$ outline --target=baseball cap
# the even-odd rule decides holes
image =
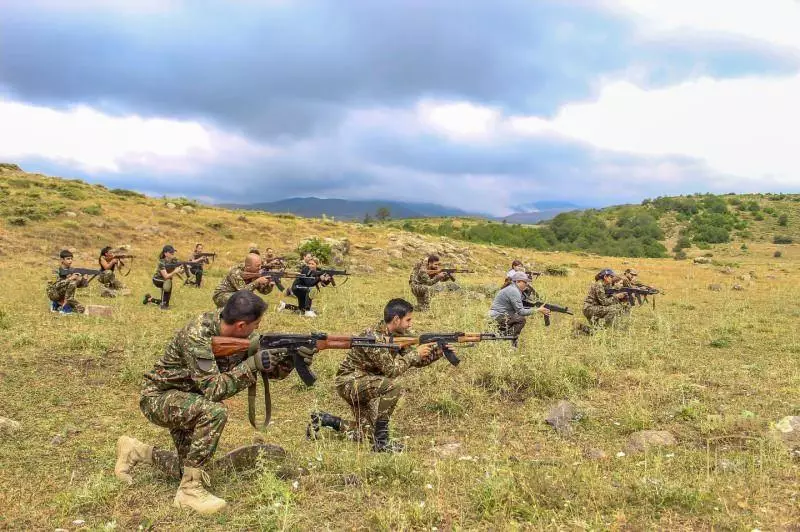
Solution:
[[[635,269],[629,268],[627,269],[626,269],[624,273],[636,276],[638,276],[638,271]]]
[[[528,276],[525,272],[519,272],[517,271],[510,275],[509,279],[513,282],[521,281],[530,282],[530,278]]]

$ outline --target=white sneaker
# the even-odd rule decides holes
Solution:
[[[316,318],[317,316],[317,314],[312,310],[307,310],[309,311],[305,311],[304,316],[307,317],[312,318]]]
[[[276,308],[276,312],[281,312],[286,309],[286,304],[282,299]]]

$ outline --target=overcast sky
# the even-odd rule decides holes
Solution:
[[[0,0],[0,161],[16,162],[26,169],[158,194],[185,195],[209,201],[250,202],[305,196],[427,201],[503,215],[516,205],[545,200],[567,200],[588,206],[641,201],[644,197],[691,192],[800,191],[800,0],[192,0]]]

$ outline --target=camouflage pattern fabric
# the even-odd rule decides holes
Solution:
[[[416,310],[427,310],[430,305],[430,300],[434,291],[432,287],[439,282],[430,276],[427,272],[425,260],[418,262],[413,268],[409,280],[409,284],[412,294],[417,298],[417,303]]]
[[[434,353],[429,360],[422,360],[414,348],[407,348],[397,351],[379,348],[354,347],[350,349],[340,365],[335,378],[335,385],[338,394],[350,407],[355,419],[344,421],[342,425],[342,431],[354,431],[359,439],[364,435],[371,437],[376,420],[388,420],[402,394],[401,390],[395,383],[395,379],[412,367],[424,367],[442,357],[441,351]],[[389,336],[385,324],[382,320],[376,327],[363,331],[362,336],[374,335],[378,342],[389,342]]]
[[[257,286],[254,278],[253,282],[247,283],[243,276],[244,266],[242,265],[233,266],[214,291],[212,298],[215,305],[219,308],[224,307],[230,297],[238,290],[248,290],[252,292],[258,292],[265,295],[271,292],[273,286]]]
[[[119,290],[125,288],[124,284],[120,281],[116,279],[115,274],[113,270],[104,270],[97,278],[99,283],[104,286],[110,289],[115,290]]]
[[[177,258],[169,259],[170,260],[163,258],[159,260],[153,278],[154,281],[158,280],[163,282],[164,280],[161,274],[161,271],[167,269],[167,266],[173,264],[180,262]]]
[[[145,374],[140,401],[140,407],[144,415],[153,423],[170,429],[180,460],[185,466],[200,467],[213,455],[227,420],[227,409],[221,401],[256,383],[256,376],[243,361],[224,373],[220,372],[211,348],[211,338],[220,334],[220,311],[211,311],[198,316],[179,331],[165,349],[164,354],[151,371]]]
[[[629,312],[629,307],[616,298],[605,293],[605,285],[600,281],[596,281],[591,285],[583,306],[583,315],[593,324],[598,324],[611,325],[616,320]]]
[[[82,288],[88,286],[88,281],[82,278],[79,281],[67,280],[64,268],[60,268],[57,272],[57,278],[55,281],[48,283],[46,292],[49,299],[54,302],[60,305],[69,305],[74,310],[79,313],[83,313],[86,307],[75,298],[75,293],[78,288]]]

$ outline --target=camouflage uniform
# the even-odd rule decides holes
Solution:
[[[67,279],[67,273],[68,269],[60,268],[56,271],[57,279],[49,283],[47,287],[47,295],[50,300],[62,307],[68,305],[76,312],[81,313],[85,312],[85,306],[74,297],[76,289],[88,286],[88,280],[82,277],[77,281]]]
[[[211,338],[220,334],[221,319],[219,311],[211,311],[203,314],[189,322],[166,347],[164,354],[151,371],[144,375],[145,379],[141,393],[140,408],[145,416],[155,424],[169,429],[177,451],[177,462],[184,466],[202,468],[214,453],[227,420],[227,408],[221,401],[256,383],[257,375],[242,361],[225,373],[220,372],[211,348]],[[172,452],[162,451],[154,454],[154,461],[170,474],[170,464],[174,464]]]
[[[591,285],[583,306],[583,315],[593,324],[597,324],[602,321],[606,325],[611,325],[618,318],[629,313],[629,307],[616,298],[605,294],[605,286],[602,281],[596,281]]]
[[[231,296],[238,290],[248,290],[252,292],[256,291],[265,295],[271,292],[272,285],[259,286],[255,284],[255,279],[249,283],[246,282],[243,276],[244,265],[238,265],[231,268],[215,290],[212,297],[215,304],[218,308],[222,308]]]
[[[439,281],[430,276],[427,271],[427,264],[424,260],[419,262],[414,266],[409,279],[409,283],[412,293],[416,298],[418,303],[414,310],[423,311],[428,310],[430,305],[430,300],[433,293],[438,291],[434,287]]]
[[[353,433],[356,439],[373,436],[373,428],[378,420],[388,421],[402,393],[400,388],[395,384],[395,379],[404,373],[411,367],[425,367],[442,356],[438,350],[432,351],[430,359],[423,361],[414,348],[407,348],[397,351],[379,348],[352,347],[339,367],[335,379],[337,393],[350,407],[356,420],[342,421],[340,431]],[[363,336],[375,335],[377,343],[389,342],[385,323],[381,321],[375,328],[364,331]]]
[[[124,284],[115,277],[115,272],[113,268],[109,270],[104,270],[97,278],[99,283],[107,288],[111,290],[120,290],[125,288]]]

